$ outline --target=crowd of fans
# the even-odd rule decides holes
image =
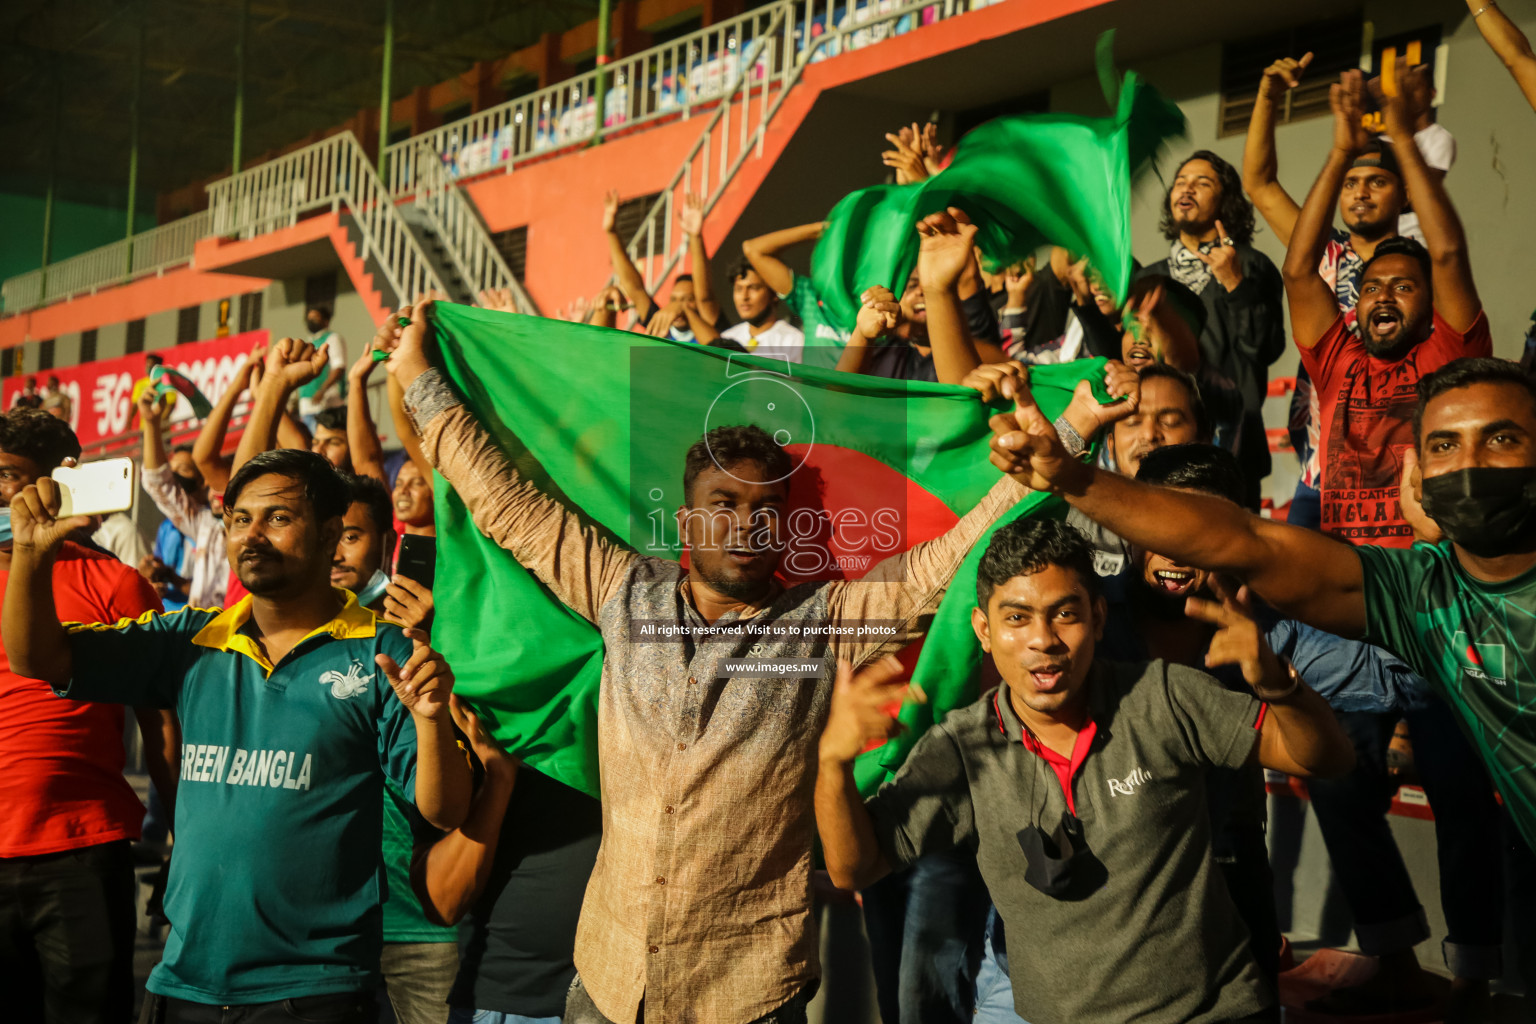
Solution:
[[[429,296],[392,314],[353,360],[324,307],[307,311],[308,339],[283,338],[251,353],[190,444],[167,449],[170,402],[154,387],[135,389],[143,490],[165,518],[150,546],[127,519],[62,516],[53,471],[81,456],[58,380],[29,384],[0,422],[0,587],[4,587],[0,693],[0,957],[16,1021],[126,1021],[140,997],[143,1021],[360,1021],[608,1024],[802,1022],[820,981],[816,904],[859,894],[885,1024],[1278,1021],[1278,977],[1289,965],[1265,839],[1265,769],[1304,779],[1370,978],[1317,999],[1309,1009],[1341,1016],[1440,1009],[1446,1022],[1488,1021],[1507,940],[1526,991],[1536,993],[1536,719],[1529,710],[1536,584],[1536,385],[1518,364],[1495,359],[1460,220],[1443,184],[1456,150],[1419,68],[1369,83],[1352,71],[1331,87],[1334,140],[1300,205],[1278,185],[1275,109],[1306,74],[1311,54],[1274,63],[1261,79],[1241,169],[1204,150],[1176,165],[1163,204],[1167,257],[1139,270],[1123,304],[1109,295],[1091,261],[1061,247],[1012,267],[984,267],[968,211],[954,208],[921,219],[918,263],[899,291],[871,282],[853,323],[837,323],[784,251],[821,235],[816,223],[748,239],[727,273],[734,323],[714,290],[698,197],[681,212],[689,264],[664,296],[650,294],[616,230],[617,191],[602,208],[615,282],[563,318],[880,377],[963,385],[998,407],[987,452],[998,482],[955,526],[851,580],[783,587],[775,544],[792,460],[759,426],[719,426],[692,447],[683,470],[687,503],[715,517],[682,516],[688,566],[627,550],[525,474],[429,358]],[[603,634],[598,718],[601,802],[523,764],[453,691],[453,669],[433,648],[434,474],[457,493],[478,528]],[[1029,491],[1063,496],[1066,518],[1020,518],[993,531],[980,562],[972,623],[984,653],[982,697],[926,732],[894,778],[866,801],[854,783],[854,757],[900,729],[891,708],[919,699],[894,651],[916,640],[971,547]],[[765,627],[878,620],[903,624],[893,639],[768,630],[752,656],[826,660],[810,685],[730,676],[727,644],[632,644],[636,620],[695,627],[750,620]],[[1411,770],[1434,808],[1449,989],[1418,965],[1429,925],[1386,820],[1390,799]],[[1272,365],[1287,355],[1287,322],[1300,365],[1290,423],[1303,471],[1285,521],[1254,515],[1272,460],[1261,413]],[[142,997],[134,993],[135,855],[149,849],[162,869],[149,909],[169,935]],[[1103,357],[1106,404],[1083,386],[1053,423],[1032,400],[1029,367]],[[936,174],[946,159],[930,125],[887,135],[897,184]],[[1475,19],[1536,107],[1536,57],[1492,2]],[[133,709],[152,782],[149,817],[124,779],[125,704]],[[397,451],[383,449],[368,390],[382,365]],[[1287,248],[1281,268],[1252,246],[1256,212]],[[1382,111],[1383,136],[1362,127],[1368,94]],[[240,402],[249,412],[232,455],[225,440]],[[485,292],[482,307],[517,312],[510,294]]]

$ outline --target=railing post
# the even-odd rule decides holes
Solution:
[[[232,173],[237,175],[241,169],[243,133],[243,116],[245,77],[246,42],[249,17],[249,0],[242,0],[240,9],[236,48],[236,83],[233,132]]]
[[[385,0],[384,9],[384,24],[383,55],[377,169],[382,180],[387,172],[386,160],[391,118],[391,93],[392,85],[394,0]]]
[[[589,145],[598,145],[601,141],[604,125],[604,110],[608,89],[609,40],[611,17],[611,0],[600,0],[598,17],[596,57],[595,120],[593,135]]]
[[[143,60],[144,56],[144,9],[142,0],[138,9],[139,19],[135,50],[130,107],[130,143],[126,227],[126,253],[124,261],[124,277],[131,276],[133,269],[133,257],[136,209]]]

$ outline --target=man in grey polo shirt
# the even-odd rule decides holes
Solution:
[[[896,777],[865,805],[854,786],[851,762],[869,740],[885,738],[897,727],[886,709],[904,696],[900,663],[888,658],[856,675],[842,664],[821,743],[815,808],[828,870],[837,886],[856,890],[928,852],[970,845],[1008,930],[1015,1010],[1032,1024],[1116,1024],[1133,1019],[1208,1023],[1276,1020],[1276,995],[1253,961],[1247,935],[1212,859],[1206,780],[1210,770],[1249,762],[1300,776],[1340,774],[1351,766],[1354,752],[1325,703],[1261,642],[1257,627],[1228,596],[1220,602],[1190,599],[1188,613],[1217,624],[1210,664],[1238,664],[1253,694],[1228,692],[1203,672],[1159,661],[1123,665],[1094,659],[1107,613],[1087,540],[1064,523],[1026,519],[997,530],[980,565],[973,627],[1003,677],[999,689],[952,715],[923,736]]]

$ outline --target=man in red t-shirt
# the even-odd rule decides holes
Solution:
[[[0,977],[6,996],[6,1019],[55,1022],[128,1021],[133,1011],[132,961],[136,920],[135,884],[128,843],[139,838],[144,808],[124,777],[124,709],[119,705],[76,702],[55,697],[46,683],[14,674],[0,646]],[[138,571],[106,555],[67,542],[52,569],[55,599],[61,620],[108,623],[161,609],[160,600]],[[82,451],[67,423],[39,410],[15,410],[0,417],[0,498],[6,515],[0,550],[0,599],[8,581],[10,565],[9,502],[18,491]],[[174,718],[169,711],[135,709],[152,775],[170,811],[178,756]]]
[[[1327,161],[1296,220],[1283,270],[1293,332],[1305,367],[1314,382],[1320,405],[1322,529],[1353,541],[1409,548],[1414,537],[1398,503],[1405,453],[1413,450],[1412,423],[1418,380],[1456,358],[1491,355],[1491,334],[1472,280],[1464,231],[1437,175],[1432,174],[1414,142],[1413,124],[1401,94],[1380,97],[1387,131],[1409,195],[1413,198],[1428,249],[1403,236],[1380,241],[1360,272],[1354,326],[1339,311],[1335,292],[1318,272],[1344,176],[1372,140],[1361,123],[1363,88],[1359,72],[1347,72],[1333,89],[1334,141]]]

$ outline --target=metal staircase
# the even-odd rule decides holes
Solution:
[[[292,226],[305,217],[328,210],[341,215],[386,308],[395,308],[432,289],[447,294],[448,288],[403,215],[388,194],[368,157],[351,132],[345,132],[209,185],[209,233],[219,237],[247,239]]]

